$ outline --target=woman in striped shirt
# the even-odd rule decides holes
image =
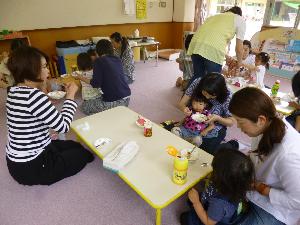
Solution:
[[[87,163],[93,161],[94,156],[80,144],[73,141],[51,140],[49,134],[50,128],[59,133],[64,133],[68,131],[75,112],[77,107],[74,97],[78,89],[75,83],[66,84],[66,90],[67,94],[61,112],[58,112],[46,95],[41,90],[49,74],[49,70],[47,66],[46,55],[37,49],[32,47],[22,47],[13,52],[8,61],[7,65],[16,82],[16,86],[11,87],[8,92],[6,105],[7,113],[8,140],[6,147],[7,165],[11,175],[18,183],[26,185],[49,185],[58,181],[66,177],[72,176],[84,168]]]

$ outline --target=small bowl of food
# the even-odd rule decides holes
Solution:
[[[55,99],[62,99],[64,96],[65,98],[66,92],[62,91],[51,91],[53,92],[49,92],[48,95],[50,98]]]
[[[201,113],[196,113],[194,114],[193,114],[191,118],[195,121],[199,123],[206,121],[208,118],[207,116]]]
[[[198,160],[199,158],[199,152],[197,147],[196,149],[196,145],[194,148],[190,149],[184,149],[187,153],[187,158],[189,162],[194,162]]]

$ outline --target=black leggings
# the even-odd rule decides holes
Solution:
[[[74,175],[83,169],[87,163],[92,162],[95,157],[79,143],[71,140],[64,141],[60,140],[53,140],[38,157],[30,161],[26,162],[16,162],[12,161],[7,158],[7,164],[9,171],[11,175],[18,183],[26,185],[50,185],[58,181],[70,176]]]

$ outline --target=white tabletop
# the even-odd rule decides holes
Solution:
[[[138,47],[147,46],[154,45],[158,45],[161,43],[157,41],[152,41],[150,42],[137,42],[137,44],[136,45],[132,45],[131,48]]]
[[[146,201],[154,208],[163,208],[183,194],[205,176],[212,170],[210,166],[202,168],[201,164],[205,162],[211,163],[213,156],[199,149],[200,155],[199,160],[194,163],[189,165],[187,183],[183,185],[177,185],[172,182],[173,158],[167,154],[165,150],[167,146],[171,145],[179,149],[188,148],[192,148],[193,145],[178,137],[158,125],[153,124],[153,137],[144,137],[143,132],[143,128],[138,127],[135,123],[138,117],[138,114],[126,107],[118,107],[99,113],[74,121],[71,125],[72,130],[78,135],[80,139],[90,147],[98,156],[102,158],[119,144],[125,141],[133,140],[137,142],[140,148],[138,155],[124,168],[119,172],[119,176],[141,196]],[[94,141],[102,137],[112,138],[112,143],[99,152],[93,145]],[[80,128],[81,125],[87,123],[90,129],[86,130]]]

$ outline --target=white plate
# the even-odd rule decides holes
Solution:
[[[52,91],[54,92],[49,92],[48,95],[50,98],[55,99],[59,99],[63,98],[66,94],[66,92],[62,91]]]
[[[192,115],[192,119],[199,123],[206,121],[208,119],[206,115],[200,113],[196,113]]]

